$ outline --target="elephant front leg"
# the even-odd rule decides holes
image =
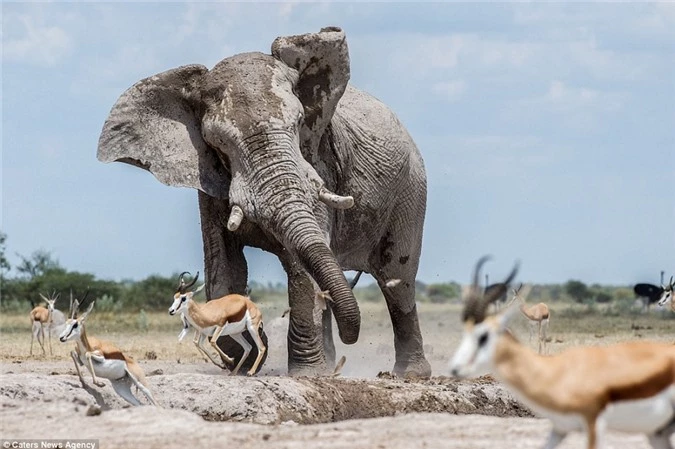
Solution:
[[[288,275],[288,290],[290,310],[290,316],[287,340],[288,348],[288,370],[290,375],[307,375],[324,374],[328,372],[323,346],[321,320],[316,320],[315,290],[313,281],[307,272],[295,261],[286,261],[282,260],[282,264]]]
[[[245,294],[248,278],[248,269],[243,250],[244,246],[237,234],[228,231],[226,225],[229,214],[229,206],[226,200],[210,197],[199,190],[199,202],[204,253],[206,288],[206,298],[216,298],[232,293]]]

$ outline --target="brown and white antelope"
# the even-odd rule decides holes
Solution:
[[[670,302],[670,307],[673,312],[675,312],[675,300],[673,296],[673,292],[675,289],[675,284],[673,280],[673,276],[671,276],[668,286],[662,286],[663,292],[662,290],[661,296],[657,304],[661,307],[665,306]]]
[[[547,330],[549,326],[550,316],[550,311],[547,305],[542,302],[528,307],[525,302],[525,295],[521,295],[522,288],[522,284],[517,288],[519,289],[512,289],[513,297],[510,303],[518,302],[520,311],[529,320],[529,340],[531,344],[534,328],[537,328],[538,342],[538,352],[542,354],[542,344],[544,348],[544,352],[546,352],[547,334]]]
[[[216,343],[219,337],[228,335],[243,347],[244,353],[235,368],[231,371],[231,375],[236,375],[251,351],[252,347],[245,338],[243,334],[247,330],[257,346],[258,352],[255,362],[247,373],[250,377],[255,374],[265,352],[266,348],[259,334],[259,330],[262,325],[262,313],[258,308],[248,297],[237,294],[231,294],[199,304],[193,300],[193,296],[205,286],[203,285],[193,291],[188,291],[198,280],[199,272],[189,284],[185,283],[184,276],[190,272],[183,272],[180,276],[173,303],[169,309],[170,316],[180,312],[185,319],[183,330],[179,338],[183,337],[186,330],[185,322],[196,329],[195,336],[193,340],[199,351],[205,355],[215,364],[224,369],[234,364],[234,360],[220,349]],[[220,362],[203,346],[203,342],[209,336],[211,345],[222,358],[224,362]]]
[[[30,311],[30,316],[32,327],[32,333],[30,351],[30,355],[32,355],[33,342],[36,338],[42,349],[43,355],[47,355],[44,347],[45,333],[46,330],[49,342],[50,355],[53,355],[51,340],[52,329],[54,326],[54,316],[57,311],[62,318],[62,313],[55,309],[55,303],[58,299],[60,295],[54,293],[48,298],[40,293],[39,295],[46,303],[47,307],[37,306]]]
[[[675,345],[641,342],[633,342],[604,347],[576,347],[553,356],[543,356],[520,344],[507,328],[508,321],[517,312],[513,307],[500,314],[487,316],[488,307],[498,296],[496,291],[484,296],[478,284],[478,273],[486,258],[481,258],[476,266],[473,285],[466,296],[463,313],[464,333],[461,343],[450,362],[449,369],[453,376],[463,378],[491,373],[508,387],[517,398],[538,414],[551,420],[552,427],[545,449],[552,449],[558,446],[568,432],[584,430],[587,434],[587,449],[599,448],[599,440],[606,428],[622,431],[647,434],[652,447],[659,449],[671,448],[670,437],[675,431]],[[503,284],[503,290],[507,288],[517,271],[516,266]]]
[[[73,301],[71,296],[70,318],[67,320],[65,328],[60,336],[60,342],[65,342],[74,340],[76,344],[75,350],[70,352],[78,375],[83,387],[87,387],[79,367],[85,365],[92,376],[93,383],[100,388],[106,385],[97,378],[101,377],[110,380],[113,388],[123,399],[133,405],[141,405],[139,400],[131,393],[131,386],[135,385],[146,397],[152,405],[157,405],[149,388],[142,368],[130,357],[125,355],[114,344],[86,335],[85,322],[94,306],[94,300],[89,306],[85,313],[78,317],[79,301]]]

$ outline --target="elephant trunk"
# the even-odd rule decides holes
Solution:
[[[245,163],[250,167],[257,167],[252,179],[248,181],[255,209],[253,218],[272,231],[275,236],[293,253],[297,256],[303,266],[314,279],[321,290],[328,290],[333,301],[333,309],[341,340],[346,344],[352,344],[357,341],[360,328],[360,315],[358,305],[351,289],[334,255],[326,243],[321,229],[313,212],[312,207],[317,197],[306,175],[302,170],[303,164],[296,161],[295,156],[300,154],[298,150],[293,148],[293,138],[277,134],[274,139],[262,140],[259,146],[247,150],[249,158]]]
[[[299,239],[304,241],[292,244],[302,264],[318,284],[321,290],[328,290],[333,301],[332,306],[338,327],[340,338],[345,344],[354,344],[358,339],[360,324],[360,317],[358,305],[346,279],[332,252],[325,243],[315,236],[308,235],[301,231],[295,231],[291,233],[291,241]]]

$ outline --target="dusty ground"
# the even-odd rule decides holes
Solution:
[[[102,448],[166,448],[203,447],[226,442],[234,447],[279,448],[313,447],[318,448],[441,448],[533,448],[542,446],[549,428],[547,421],[534,418],[495,382],[487,378],[469,382],[459,382],[446,378],[434,378],[427,380],[332,378],[295,378],[272,376],[245,378],[199,373],[203,365],[185,365],[183,373],[151,375],[148,379],[160,407],[127,407],[115,394],[110,386],[83,388],[75,374],[65,374],[73,369],[64,362],[47,362],[38,367],[36,362],[4,364],[0,382],[0,428],[4,438],[95,438],[100,440]],[[641,436],[610,434],[608,442],[610,448],[647,448],[646,440]],[[562,448],[582,447],[581,435],[572,435]]]
[[[4,331],[0,342],[2,366],[0,377],[0,433],[3,438],[98,438],[103,448],[133,448],[148,447],[179,448],[208,445],[265,448],[400,448],[542,448],[549,428],[547,421],[534,418],[499,385],[488,378],[463,383],[443,377],[421,380],[394,379],[376,374],[393,366],[391,330],[386,311],[379,308],[363,308],[364,326],[358,345],[337,347],[337,354],[348,356],[342,378],[290,378],[285,375],[285,330],[268,320],[266,328],[270,341],[270,356],[260,375],[253,378],[231,378],[212,364],[203,362],[190,342],[176,343],[180,325],[167,317],[150,315],[146,332],[131,332],[111,321],[90,322],[90,333],[115,341],[124,350],[141,362],[160,407],[128,408],[107,383],[104,388],[95,387],[87,377],[87,388],[82,388],[68,354],[72,344],[63,345],[54,341],[54,356],[27,355],[30,341],[29,331],[22,332],[23,317],[17,318],[16,330],[6,316],[0,318]],[[673,340],[672,321],[642,316],[639,320],[571,319],[552,323],[550,353],[579,344],[604,344],[631,339]],[[432,308],[420,310],[426,353],[435,375],[444,374],[447,359],[461,337],[456,308]],[[610,433],[607,440],[607,448],[649,448],[643,436]],[[584,447],[581,435],[570,435],[561,448]],[[516,329],[527,340],[527,329]],[[268,312],[267,317],[281,314],[276,310]]]

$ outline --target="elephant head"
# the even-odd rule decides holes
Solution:
[[[242,220],[249,220],[270,233],[288,250],[294,254],[322,290],[329,290],[342,342],[353,343],[358,339],[360,317],[357,303],[340,267],[323,234],[315,214],[320,201],[336,208],[352,207],[353,199],[329,192],[310,161],[315,160],[321,140],[349,81],[349,55],[344,33],[339,28],[324,28],[319,33],[277,38],[272,45],[272,54],[246,53],[224,59],[210,70],[200,65],[182,66],[142,80],[131,87],[118,99],[105,123],[99,140],[98,159],[105,162],[122,161],[148,170],[166,185],[191,187],[229,202],[231,212],[227,227],[230,232],[236,232]]]

